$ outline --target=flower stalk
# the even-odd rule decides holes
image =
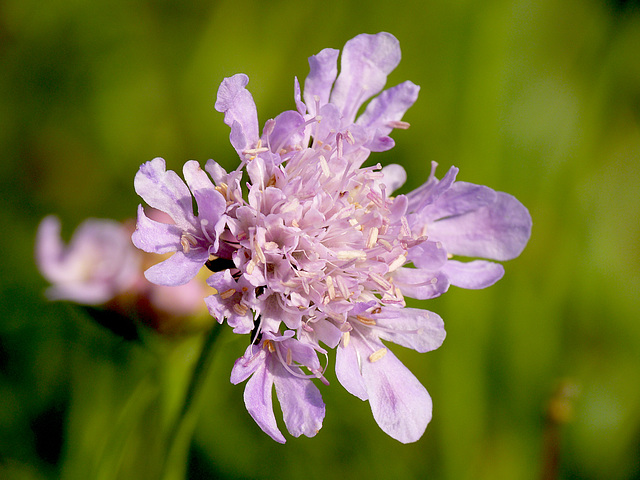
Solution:
[[[188,465],[188,456],[200,408],[203,388],[214,357],[214,346],[222,331],[222,327],[214,326],[204,336],[199,356],[193,368],[183,399],[182,404],[168,430],[165,451],[162,459],[161,480],[180,480],[185,478]]]

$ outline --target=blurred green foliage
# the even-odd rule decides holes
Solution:
[[[246,339],[223,335],[208,383],[191,456],[190,478],[333,478],[535,479],[555,470],[551,461],[559,454],[558,479],[640,479],[640,56],[640,12],[633,3],[591,0],[400,2],[253,0],[175,2],[171,1],[5,0],[0,6],[0,224],[4,225],[0,246],[0,478],[154,478],[152,462],[161,405],[153,385],[182,374],[190,364],[182,345],[152,349],[120,340],[71,305],[46,303],[32,253],[35,228],[44,214],[57,213],[68,234],[86,217],[131,219],[139,202],[131,183],[139,164],[159,155],[178,171],[186,160],[213,158],[228,168],[237,161],[221,116],[212,107],[222,77],[247,72],[262,122],[293,106],[293,76],[303,79],[308,72],[307,57],[326,47],[339,48],[356,33],[388,31],[399,37],[404,60],[390,78],[390,85],[409,79],[422,86],[419,100],[405,117],[412,129],[394,132],[397,148],[371,158],[374,162],[403,164],[409,173],[405,192],[425,181],[431,160],[439,162],[441,176],[452,163],[462,169],[458,178],[512,193],[528,206],[535,222],[531,242],[520,258],[507,263],[505,279],[484,292],[453,290],[437,300],[413,303],[438,312],[445,320],[449,337],[438,351],[424,355],[393,348],[434,396],[434,418],[421,441],[404,447],[378,430],[366,404],[344,392],[330,373],[331,387],[321,387],[328,413],[322,430],[315,438],[290,439],[284,447],[270,440],[249,418],[242,401],[243,387],[228,383],[232,362],[245,351]],[[125,439],[119,475],[99,470],[101,455],[118,455],[108,433],[115,429]]]

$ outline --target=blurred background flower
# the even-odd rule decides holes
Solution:
[[[557,478],[640,479],[640,201],[640,60],[640,11],[634,2],[600,0],[448,2],[316,1],[275,0],[268,5],[257,0],[173,2],[5,0],[0,8],[0,221],[4,228],[0,266],[0,478],[118,478],[100,467],[100,458],[122,454],[121,469],[137,479],[149,475],[156,411],[164,407],[152,385],[181,378],[180,361],[189,362],[190,346],[157,342],[154,348],[127,341],[94,323],[85,312],[65,303],[47,303],[32,251],[39,220],[53,212],[61,218],[64,241],[86,217],[124,219],[134,217],[138,203],[132,180],[141,163],[161,155],[175,171],[189,158],[204,162],[211,157],[229,170],[238,160],[228,140],[228,128],[212,106],[221,79],[239,72],[248,73],[262,122],[293,106],[293,76],[303,79],[308,72],[307,57],[326,47],[339,48],[356,34],[389,31],[399,38],[404,60],[390,76],[388,86],[409,79],[422,87],[418,101],[405,117],[412,128],[394,133],[395,149],[371,156],[371,162],[401,163],[409,173],[403,193],[418,187],[428,173],[431,161],[460,167],[459,179],[511,193],[530,209],[534,224],[532,239],[521,257],[506,264],[507,276],[491,288],[477,292],[452,288],[443,298],[409,304],[439,312],[449,333],[443,347],[427,356],[399,349],[396,353],[433,396],[434,417],[422,440],[403,446],[379,432],[367,405],[339,388],[320,388],[328,408],[321,434],[278,445],[258,429],[244,409],[242,389],[228,382],[233,361],[246,349],[245,339],[223,332],[207,382],[189,465],[189,478],[323,478],[338,474],[352,478],[516,479]],[[116,429],[127,442],[120,454],[104,433]],[[143,416],[143,423],[133,426],[130,418]]]

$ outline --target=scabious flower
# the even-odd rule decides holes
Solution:
[[[200,301],[205,294],[205,284],[200,278],[183,285],[171,288],[150,283],[143,277],[143,268],[151,255],[144,254],[133,245],[131,239],[131,221],[122,223],[107,219],[87,219],[75,231],[68,245],[64,245],[60,236],[61,224],[56,216],[48,216],[43,219],[39,226],[36,238],[36,262],[43,276],[52,284],[46,291],[46,296],[51,300],[66,300],[82,305],[95,307],[120,314],[114,322],[127,322],[127,326],[136,328],[127,317],[131,316],[153,328],[164,333],[181,331],[196,328],[195,322],[185,322],[185,318],[198,315],[204,307]],[[116,332],[130,334],[125,325],[107,325]],[[154,218],[163,217],[159,211],[151,211],[150,216]],[[108,316],[99,316],[101,321]]]
[[[56,216],[47,216],[40,224],[36,238],[36,260],[42,274],[52,285],[45,293],[50,300],[68,300],[82,304],[91,305],[103,304],[132,287],[137,281],[141,262],[141,258],[138,251],[132,247],[129,232],[124,225],[111,220],[95,219],[88,219],[75,231],[68,246],[64,245],[60,236],[61,224]]]
[[[373,35],[360,35],[345,43],[338,76],[338,50],[326,49],[309,59],[310,69],[302,94],[297,78],[293,85],[296,110],[286,111],[266,122],[260,135],[256,106],[246,87],[249,79],[241,73],[222,81],[215,106],[231,129],[230,140],[240,158],[239,168],[229,174],[211,159],[205,167],[215,186],[193,161],[185,164],[185,178],[198,203],[198,217],[193,216],[188,188],[157,159],[143,166],[136,177],[136,188],[149,204],[168,212],[179,226],[170,228],[150,223],[142,215],[133,242],[149,251],[178,253],[157,267],[163,275],[147,274],[147,278],[169,284],[190,277],[205,263],[214,272],[207,282],[217,292],[204,299],[211,313],[221,324],[225,319],[236,333],[251,333],[250,346],[234,367],[231,380],[236,384],[248,378],[244,400],[249,412],[263,430],[278,442],[285,442],[273,415],[270,392],[274,384],[290,434],[313,436],[321,426],[325,411],[313,379],[326,382],[318,357],[328,356],[327,348],[337,350],[335,367],[338,380],[353,396],[369,401],[375,420],[386,433],[404,443],[419,440],[431,418],[432,400],[424,387],[382,341],[389,341],[423,353],[438,348],[446,337],[442,320],[436,313],[406,307],[404,295],[424,300],[444,293],[451,284],[467,288],[482,288],[496,282],[504,274],[501,265],[484,260],[458,262],[453,255],[505,260],[519,255],[530,235],[531,220],[527,211],[515,198],[484,187],[455,181],[457,169],[452,168],[441,181],[435,178],[435,163],[425,185],[406,195],[390,196],[406,179],[405,171],[398,165],[362,167],[371,152],[392,149],[391,130],[410,126],[401,118],[417,98],[419,87],[408,81],[383,91],[387,76],[401,60],[398,41],[388,33]],[[241,176],[247,172],[246,197],[242,195]],[[360,116],[356,114],[373,97]]]

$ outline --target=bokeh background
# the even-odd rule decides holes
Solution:
[[[176,170],[188,159],[213,159],[230,169],[237,161],[220,114],[212,108],[218,84],[226,76],[246,72],[262,122],[293,106],[293,76],[304,79],[308,71],[307,57],[326,47],[338,48],[358,33],[392,32],[400,40],[404,59],[390,78],[390,85],[409,79],[422,86],[419,100],[406,116],[412,128],[394,133],[397,148],[371,158],[378,163],[402,163],[410,174],[404,192],[424,182],[432,159],[440,163],[440,176],[453,164],[462,170],[457,178],[515,194],[530,210],[534,223],[532,239],[521,257],[506,264],[506,278],[486,291],[452,290],[440,299],[412,304],[436,311],[445,319],[448,336],[442,348],[427,355],[393,348],[433,395],[434,417],[422,440],[401,446],[378,429],[366,404],[345,392],[330,373],[331,386],[321,388],[328,409],[323,429],[315,438],[290,438],[285,446],[274,443],[250,420],[242,401],[242,388],[227,381],[233,361],[243,353],[247,340],[227,333],[220,339],[190,455],[189,478],[278,479],[363,478],[504,479],[640,479],[640,11],[634,2],[597,0],[485,1],[246,1],[4,0],[0,5],[0,287],[0,479],[147,478],[154,435],[138,418],[153,417],[155,387],[190,350],[147,346],[121,339],[70,304],[46,302],[33,255],[34,234],[41,217],[55,212],[62,220],[66,237],[86,217],[125,219],[133,217],[139,201],[131,185],[139,164],[160,155]],[[127,441],[116,471],[100,471],[95,459],[109,454],[109,433],[115,429]]]

